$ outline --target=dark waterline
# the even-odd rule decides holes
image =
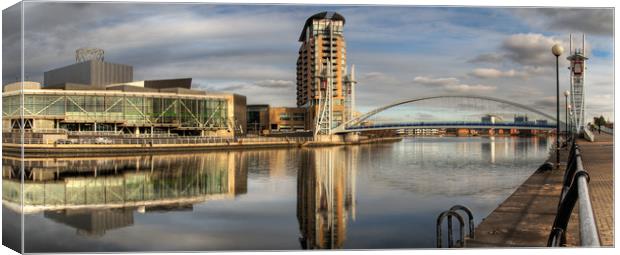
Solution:
[[[546,138],[490,137],[427,137],[405,139],[401,142],[342,147],[238,151],[160,156],[66,159],[27,162],[27,175],[34,173],[26,185],[25,252],[171,251],[230,250],[287,250],[321,248],[367,249],[372,248],[435,248],[435,221],[438,214],[455,204],[465,205],[474,210],[476,225],[518,187],[547,157],[550,144]],[[19,226],[19,215],[10,210],[18,200],[18,180],[3,178],[3,224]],[[18,161],[4,157],[2,169],[11,169]]]

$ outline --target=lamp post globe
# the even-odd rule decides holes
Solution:
[[[567,89],[564,93],[564,94],[566,97],[570,96],[570,91],[568,90]]]
[[[564,51],[563,47],[559,44],[555,44],[555,46],[554,44],[552,48],[552,52],[556,57],[560,57],[558,56],[562,55],[563,51]]]

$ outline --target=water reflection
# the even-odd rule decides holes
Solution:
[[[355,219],[355,191],[357,147],[348,147],[346,148],[324,148],[314,149],[302,154],[302,158],[297,179],[297,215],[301,236],[300,241],[302,249],[324,249],[343,248],[346,237],[348,217]]]
[[[24,199],[26,252],[175,250],[179,251],[226,250],[420,248],[434,248],[435,216],[456,203],[466,204],[474,210],[477,223],[489,213],[522,182],[547,156],[548,143],[546,138],[490,137],[463,138],[451,137],[420,137],[393,143],[341,147],[210,152],[196,154],[77,158],[31,159],[24,161],[25,169]],[[19,211],[19,159],[3,156],[3,212]],[[19,224],[19,214],[5,214],[7,224]],[[48,236],[54,236],[56,241],[51,243]]]
[[[247,193],[247,165],[238,152],[204,154],[202,155],[189,155],[72,159],[25,160],[24,206],[23,211],[28,214],[44,211],[44,217],[75,228],[80,235],[103,236],[107,230],[125,227],[133,225],[133,212],[146,213],[153,211],[177,211],[192,210],[192,205],[210,200],[231,199],[238,195]],[[3,204],[10,209],[19,211],[20,185],[18,172],[20,159],[3,157]]]

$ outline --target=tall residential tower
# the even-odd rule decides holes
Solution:
[[[346,46],[343,31],[345,20],[343,16],[334,12],[320,12],[307,19],[300,36],[299,40],[301,44],[297,61],[297,106],[307,109],[306,127],[315,131],[315,134],[329,134],[329,130],[341,124],[349,119],[351,110],[351,84],[355,84],[353,77],[347,77]]]

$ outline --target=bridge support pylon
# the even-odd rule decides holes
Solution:
[[[334,135],[315,135],[314,137],[314,141],[317,142],[343,142],[344,140],[344,135],[336,134],[332,134]]]
[[[350,132],[352,133],[348,133],[344,134],[344,141],[347,142],[359,142],[359,134],[356,132]]]

